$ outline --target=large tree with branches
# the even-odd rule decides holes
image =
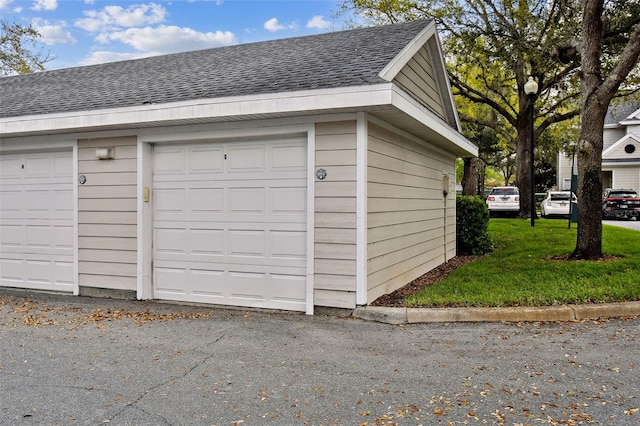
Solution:
[[[449,73],[458,105],[461,99],[478,107],[460,115],[463,122],[486,127],[510,141],[515,148],[517,167],[517,183],[521,190],[521,215],[531,215],[529,171],[533,155],[529,151],[531,121],[527,113],[528,100],[524,92],[524,85],[530,75],[538,82],[534,137],[538,139],[550,127],[567,120],[581,119],[580,135],[577,147],[579,181],[578,186],[578,236],[573,258],[596,259],[602,256],[601,196],[602,192],[601,164],[602,160],[604,118],[613,97],[631,94],[640,90],[640,71],[637,64],[640,51],[640,0],[345,0],[342,13],[355,12],[357,22],[377,24],[424,18],[435,18],[442,33]],[[494,114],[486,113],[487,106]]]
[[[602,211],[598,208],[602,194],[602,182],[601,169],[603,145],[603,131],[606,113],[613,97],[619,92],[619,88],[632,73],[638,73],[638,61],[640,57],[640,2],[625,0],[612,1],[598,0],[581,0],[583,26],[580,39],[573,44],[567,42],[566,47],[574,54],[578,53],[581,66],[582,118],[580,135],[577,148],[578,166],[578,213],[579,217],[576,247],[572,255],[574,258],[595,260],[602,257]]]
[[[534,207],[530,205],[530,173],[532,154],[530,148],[531,123],[528,111],[528,99],[524,92],[524,86],[530,75],[538,82],[534,137],[538,139],[552,125],[572,119],[579,115],[579,64],[575,61],[558,61],[558,47],[570,41],[580,25],[575,0],[495,0],[491,1],[473,0],[346,0],[343,4],[343,12],[354,12],[354,16],[368,24],[382,24],[414,19],[432,18],[436,20],[441,33],[449,74],[457,104],[466,106],[459,109],[461,121],[489,129],[509,146],[505,151],[516,153],[516,183],[520,189],[521,217],[529,217]]]

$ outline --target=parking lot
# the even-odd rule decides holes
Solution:
[[[292,425],[591,424],[637,425],[640,418],[640,320],[632,317],[613,320],[536,323],[454,323],[395,326],[350,318],[192,306],[29,293],[0,289],[0,425],[72,424],[93,425]]]

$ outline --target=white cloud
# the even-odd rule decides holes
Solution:
[[[106,51],[96,51],[91,53],[91,55],[80,61],[78,65],[91,65],[119,61],[137,59],[157,55],[156,53],[150,53],[148,52],[144,53],[140,52],[132,53],[122,53]]]
[[[326,21],[322,15],[316,15],[308,21],[306,27],[309,28],[324,29],[328,28],[333,24],[329,21]]]
[[[64,22],[51,23],[48,21],[36,18],[32,22],[32,26],[38,31],[41,36],[41,41],[48,45],[63,44],[76,44],[76,39],[66,29],[66,23]]]
[[[36,0],[33,5],[31,9],[36,11],[45,10],[52,11],[57,9],[58,3],[57,5],[57,0]]]
[[[5,8],[10,4],[11,4],[13,0],[0,0],[0,10],[1,10]]]
[[[269,31],[274,32],[287,29],[297,29],[298,25],[295,22],[285,25],[279,23],[277,18],[272,18],[270,19],[264,23],[264,28],[268,30]]]
[[[164,22],[167,15],[167,11],[163,6],[153,3],[138,5],[132,5],[125,9],[120,6],[106,6],[101,11],[92,10],[82,12],[86,17],[76,21],[75,25],[90,32],[95,32],[121,28],[127,28]]]
[[[112,41],[116,41],[133,47],[139,51],[161,53],[168,53],[201,49],[236,44],[237,40],[236,36],[231,32],[227,31],[219,31],[202,33],[189,28],[183,28],[175,26],[165,26],[163,25],[155,28],[150,27],[140,28],[130,28],[124,31],[101,34],[96,39],[98,42],[105,43]]]
[[[285,27],[284,26],[279,24],[277,18],[272,18],[270,19],[264,23],[264,28],[268,30],[269,31],[273,32],[285,29]]]

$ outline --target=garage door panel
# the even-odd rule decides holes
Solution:
[[[2,178],[0,182],[0,258],[2,264],[2,277],[0,285],[24,288],[63,291],[72,291],[74,282],[73,269],[74,258],[72,153],[68,150],[58,152],[43,152],[0,155]]]
[[[180,228],[174,228],[170,229],[154,229],[154,250],[156,254],[170,254],[183,255],[187,253],[187,240],[185,236],[185,230]]]
[[[271,256],[277,258],[297,259],[304,260],[306,259],[306,232],[302,231],[271,231],[269,234],[270,238]]]
[[[276,145],[271,147],[268,170],[272,172],[306,171],[306,147],[299,144],[294,145]]]
[[[1,275],[0,279],[3,286],[11,287],[70,292],[73,288],[73,261],[65,262],[57,260],[44,260],[40,257],[35,259],[17,259],[5,258],[1,260]]]
[[[176,213],[183,214],[185,210],[186,191],[179,189],[154,189],[154,207],[156,216],[168,213]]]
[[[186,169],[185,152],[183,147],[173,147],[169,148],[163,145],[162,149],[156,149],[154,153],[154,179],[159,179],[161,175],[167,175],[165,174],[175,175],[180,174],[184,175]]]
[[[30,155],[24,158],[25,170],[24,176],[28,179],[39,178],[49,178],[54,176],[50,167],[51,163],[51,156],[45,153],[42,154]]]
[[[214,256],[218,257],[225,254],[225,243],[224,230],[220,229],[209,229],[191,228],[187,237],[187,239],[190,243],[190,254],[196,258],[200,258],[206,256]]]
[[[255,214],[264,215],[265,211],[265,190],[263,187],[259,188],[249,188],[233,187],[228,189],[229,211],[230,214]]]
[[[23,246],[23,226],[18,224],[14,225],[9,224],[4,221],[0,226],[0,232],[2,252],[10,248],[19,248]]]
[[[3,190],[0,194],[0,211],[2,215],[7,214],[10,212],[19,212],[23,203],[23,192],[16,190]]]
[[[154,267],[154,285],[157,293],[165,293],[186,294],[187,270],[181,267],[179,268],[170,268],[159,266]]]
[[[306,212],[306,187],[285,187],[281,188],[273,188],[270,192],[271,207],[270,212],[271,214],[284,215],[300,215],[300,219],[304,221]]]
[[[189,271],[190,275],[191,291],[193,295],[206,295],[212,297],[225,298],[225,275],[224,270],[214,270],[190,269]]]
[[[227,171],[230,173],[259,173],[265,171],[265,150],[263,145],[253,144],[251,145],[241,145],[235,146],[229,145],[227,149],[228,151],[228,160]]]
[[[272,274],[271,277],[272,284],[271,285],[273,293],[273,299],[283,302],[290,303],[304,303],[306,296],[304,284],[306,278],[302,276],[292,275]]]
[[[224,210],[224,190],[221,188],[194,188],[189,190],[189,211],[193,214],[221,214]]]
[[[154,151],[154,167],[159,166],[154,174],[154,289],[156,297],[177,300],[300,310],[306,309],[306,139],[297,140],[189,144],[174,146],[155,146]]]
[[[237,258],[247,257],[254,258],[264,258],[265,254],[266,234],[264,230],[236,229],[228,230],[228,238],[229,256]]]
[[[202,146],[189,149],[189,167],[188,172],[191,174],[214,173],[222,173],[224,169],[224,151],[222,147]]]

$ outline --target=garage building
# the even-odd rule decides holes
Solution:
[[[354,309],[402,286],[455,256],[455,158],[476,155],[478,148],[462,137],[434,21],[413,22],[248,44],[0,78],[1,242],[1,286],[67,292],[74,294],[168,300],[301,311],[311,314],[316,306]]]

